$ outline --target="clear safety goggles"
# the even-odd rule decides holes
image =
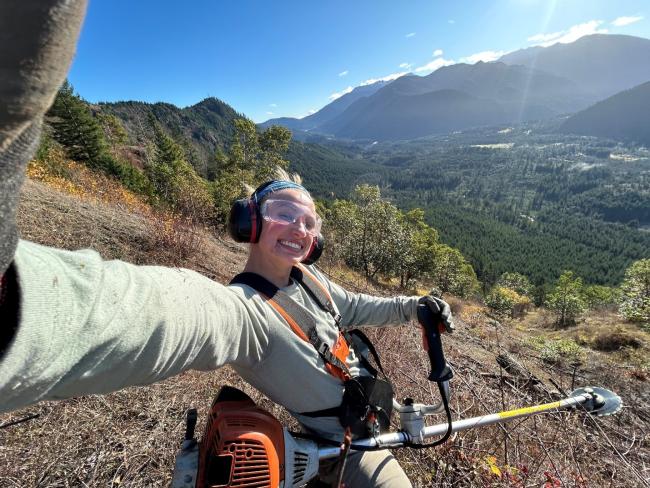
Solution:
[[[261,216],[268,221],[288,225],[299,223],[303,224],[306,232],[313,236],[317,236],[320,232],[322,224],[322,219],[309,207],[292,201],[286,200],[267,199],[261,206]]]

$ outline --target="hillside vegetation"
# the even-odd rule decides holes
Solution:
[[[543,308],[533,309],[521,317],[497,319],[480,303],[448,296],[457,318],[458,331],[445,339],[447,354],[455,370],[452,400],[453,418],[463,418],[553,399],[562,391],[589,384],[610,388],[620,394],[626,406],[619,415],[595,420],[580,412],[553,414],[460,434],[436,450],[400,450],[395,452],[415,486],[516,486],[592,486],[641,487],[648,482],[643,467],[650,463],[648,364],[649,335],[606,310],[586,314],[569,328],[555,329],[555,316]],[[286,413],[241,382],[229,368],[214,372],[190,372],[149,387],[130,388],[107,396],[92,396],[57,402],[46,402],[0,417],[0,477],[5,487],[42,486],[167,486],[171,478],[173,457],[183,437],[185,410],[192,405],[199,408],[200,432],[213,396],[224,383],[240,387],[287,424],[292,424]],[[37,160],[31,165],[19,212],[19,227],[24,238],[69,249],[93,247],[107,259],[123,259],[142,264],[187,266],[223,283],[242,268],[246,249],[195,225],[186,225],[173,214],[157,209],[110,178],[89,170],[80,164],[60,160],[57,171]],[[437,399],[426,379],[428,367],[417,328],[412,325],[376,331],[372,335],[400,398],[409,396],[432,404]],[[322,268],[350,290],[385,295],[402,293],[384,282],[372,282],[327,258]],[[511,277],[505,284],[525,293],[520,281]],[[520,368],[502,368],[503,360]]]

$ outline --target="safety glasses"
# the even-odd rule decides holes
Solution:
[[[303,224],[306,232],[313,236],[317,236],[320,232],[322,224],[322,219],[309,207],[292,201],[284,200],[268,199],[261,205],[261,216],[268,221],[288,225],[299,223]]]

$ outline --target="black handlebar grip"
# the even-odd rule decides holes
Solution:
[[[426,304],[420,304],[417,308],[417,317],[423,331],[423,345],[428,354],[431,367],[431,371],[428,378],[430,381],[441,382],[450,380],[453,376],[453,372],[447,363],[444,354],[441,338],[441,333],[445,328],[440,319],[440,317],[433,313]]]

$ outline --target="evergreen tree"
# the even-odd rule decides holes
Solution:
[[[66,80],[58,92],[54,102],[47,114],[48,121],[52,129],[52,136],[64,149],[67,156],[92,168],[99,169],[110,175],[117,177],[126,187],[136,192],[149,195],[151,191],[150,184],[141,171],[129,164],[121,162],[108,152],[108,146],[100,121],[94,117],[86,102],[74,93],[72,85]],[[112,123],[119,122],[112,119]],[[122,134],[115,137],[123,137]]]
[[[50,119],[50,123],[53,129],[53,138],[61,144],[70,158],[93,167],[100,167],[105,166],[104,156],[107,147],[100,124],[92,115],[87,105],[79,96],[75,94],[72,85],[66,80],[57,94],[54,102],[47,115]]]
[[[153,118],[149,121],[152,123],[155,136],[155,144],[152,156],[145,166],[145,170],[157,196],[174,210],[195,220],[201,221],[212,217],[214,202],[207,181],[202,179],[185,159],[185,154],[182,147],[170,136],[164,132],[158,123]]]

